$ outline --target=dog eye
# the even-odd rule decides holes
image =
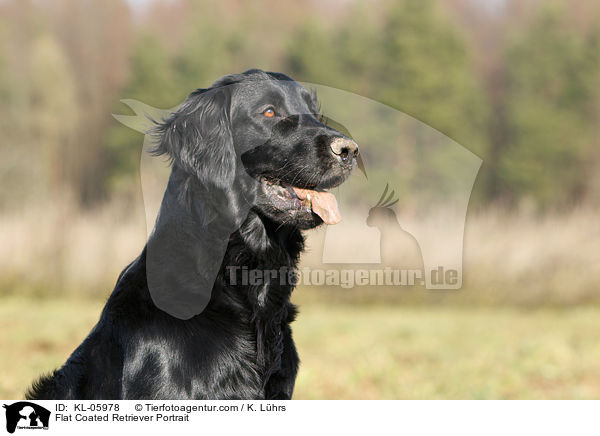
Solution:
[[[264,116],[268,118],[271,118],[275,116],[275,112],[273,108],[267,108],[263,113]]]

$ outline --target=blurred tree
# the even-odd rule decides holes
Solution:
[[[178,75],[179,94],[181,100],[195,89],[207,87],[220,77],[227,74],[239,72],[249,68],[260,67],[264,57],[253,38],[257,34],[248,30],[252,25],[251,17],[253,10],[251,2],[243,6],[237,2],[233,1],[226,2],[211,0],[201,4],[192,3],[185,41],[175,59],[175,69]],[[247,12],[248,17],[243,18]]]
[[[24,141],[24,131],[15,115],[15,91],[18,89],[14,75],[7,58],[7,48],[4,43],[6,39],[6,23],[2,22],[0,26],[0,68],[0,109],[0,131],[2,135],[0,142],[0,152],[3,156],[0,162],[0,186],[7,189],[0,189],[0,211],[5,210],[9,204],[13,205],[19,197],[26,198],[27,194],[24,189],[15,189],[19,186],[23,186],[21,177],[18,176],[20,168],[24,166],[23,145],[19,151],[10,146],[16,141]]]
[[[0,4],[0,57],[3,65],[0,71],[2,95],[2,104],[0,108],[0,123],[1,131],[0,150],[2,156],[0,166],[0,207],[4,209],[9,205],[13,207],[23,207],[49,182],[44,176],[44,164],[40,144],[35,141],[32,116],[33,102],[31,96],[31,51],[32,41],[37,39],[42,34],[43,28],[38,10],[29,0],[24,0],[20,2],[12,1]]]
[[[22,192],[41,189],[32,180],[43,180],[55,190],[67,184],[82,204],[92,204],[115,192],[126,192],[139,161],[140,135],[115,122],[109,114],[122,111],[118,98],[133,98],[158,107],[174,107],[194,88],[209,86],[219,76],[253,67],[285,72],[300,80],[339,88],[384,102],[445,133],[485,159],[478,195],[483,199],[510,198],[514,204],[528,197],[543,208],[600,196],[600,42],[599,5],[588,0],[507,1],[504,9],[477,11],[484,6],[469,0],[451,0],[442,5],[432,0],[318,2],[310,0],[274,3],[267,1],[211,0],[200,3],[190,0],[153,0],[133,19],[124,0],[50,0],[46,2],[6,0],[0,3],[0,95],[7,104],[0,106],[0,126],[3,131],[1,180],[13,180]],[[441,155],[432,160],[418,130],[405,132],[398,140],[389,141],[391,132],[374,125],[368,133],[382,153],[373,154],[371,163],[384,168],[392,160],[405,185],[395,187],[400,194],[412,191],[416,175],[430,172],[433,185],[437,174],[455,171]],[[383,173],[370,175],[385,184]],[[69,155],[61,162],[60,153]]]
[[[387,18],[381,36],[379,75],[373,79],[381,83],[378,98],[424,122],[450,136],[473,151],[483,154],[485,141],[482,135],[482,127],[485,120],[485,108],[480,86],[473,76],[473,71],[465,43],[450,21],[442,17],[431,0],[405,0],[401,2],[392,2],[388,5]]]
[[[332,36],[325,28],[322,23],[314,19],[309,19],[302,23],[288,43],[286,59],[286,69],[290,75],[299,80],[316,83],[319,83],[335,87],[340,87],[337,80],[340,80],[339,70],[339,66],[336,62],[338,52],[334,52],[334,48],[331,40]],[[348,72],[347,77],[353,77],[355,72]]]
[[[68,190],[74,186],[73,174],[67,156],[77,155],[78,150],[74,146],[74,134],[78,128],[79,120],[77,105],[77,91],[69,63],[63,51],[51,35],[45,34],[34,42],[31,53],[31,99],[30,124],[34,143],[38,144],[44,166],[42,176],[46,183],[46,188],[54,195],[63,190]]]
[[[441,131],[480,155],[485,153],[486,140],[484,133],[486,119],[485,100],[478,82],[473,79],[474,72],[467,51],[467,47],[452,22],[443,18],[432,1],[404,0],[400,2],[379,3],[383,6],[374,11],[371,4],[357,2],[347,15],[338,20],[339,24],[332,27],[314,19],[306,21],[291,40],[287,62],[292,73],[304,80],[341,88],[375,99],[396,108]],[[386,168],[385,172],[396,169],[406,184],[395,188],[406,193],[417,186],[412,186],[418,171],[430,173],[432,179],[441,174],[457,170],[450,165],[446,165],[441,158],[428,159],[427,144],[419,141],[418,131],[391,142],[388,136],[373,131],[371,137],[375,139],[379,135],[382,139],[374,141],[379,152],[370,154],[369,159],[375,168]],[[371,174],[376,179],[384,179],[386,174]],[[400,162],[397,167],[388,168],[391,162]]]
[[[331,26],[327,20],[309,16],[298,28],[288,42],[285,62],[288,73],[299,80],[325,85],[354,92],[363,95],[369,95],[376,87],[372,80],[378,61],[380,36],[372,9],[366,2],[356,2],[350,6],[350,11],[338,17],[339,25]]]
[[[500,161],[499,175],[504,195],[514,200],[527,199],[542,207],[577,202],[585,194],[588,174],[584,169],[594,150],[593,128],[594,108],[598,100],[598,79],[600,72],[600,53],[597,42],[598,34],[586,36],[567,27],[561,19],[562,13],[561,8],[545,7],[530,28],[512,43],[507,54],[508,86],[506,95],[509,132],[509,145]]]
[[[57,38],[71,64],[77,91],[78,122],[74,140],[78,144],[77,152],[64,161],[69,167],[69,173],[73,175],[73,187],[78,201],[85,205],[91,205],[107,196],[108,160],[109,155],[105,147],[104,137],[107,126],[112,119],[110,110],[119,89],[124,85],[131,27],[131,19],[127,5],[121,0],[108,0],[102,1],[56,0],[50,4],[43,4],[44,12],[49,19],[50,29]]]
[[[344,24],[339,27],[334,36],[330,50],[332,58],[336,60],[337,85],[333,82],[334,86],[350,90],[362,95],[368,96],[378,92],[380,84],[374,79],[378,73],[377,68],[381,65],[383,53],[380,49],[381,37],[379,24],[382,18],[377,16],[376,12],[370,3],[358,1],[350,6],[350,10],[344,20]]]
[[[133,47],[128,85],[120,92],[124,98],[137,100],[160,109],[168,109],[180,103],[181,88],[177,81],[177,77],[173,69],[172,58],[167,52],[161,40],[149,33],[142,33]],[[138,133],[114,120],[108,130],[105,141],[109,152],[109,184],[111,191],[123,194],[132,194],[131,186],[138,187],[132,181],[137,175],[143,137]],[[117,104],[114,109],[113,113],[124,113],[122,104]]]

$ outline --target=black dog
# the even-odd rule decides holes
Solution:
[[[291,399],[299,362],[289,326],[297,313],[290,301],[296,266],[304,241],[301,230],[339,220],[334,196],[324,190],[341,184],[350,174],[359,152],[354,141],[322,122],[314,95],[284,74],[250,70],[243,74],[224,76],[207,89],[195,90],[173,116],[159,124],[155,132],[158,136],[157,154],[166,154],[172,159],[172,172],[154,230],[140,256],[122,272],[97,325],[61,368],[35,382],[27,394],[28,399]],[[242,269],[272,272],[250,283],[244,281]]]

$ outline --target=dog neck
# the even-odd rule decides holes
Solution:
[[[251,210],[248,217],[238,231],[234,232],[231,236],[221,270],[220,278],[226,286],[214,286],[229,295],[216,296],[216,301],[220,298],[237,301],[239,306],[245,307],[246,321],[251,326],[256,335],[257,362],[263,373],[263,379],[266,384],[271,374],[279,368],[283,349],[283,331],[296,317],[296,307],[289,301],[296,282],[296,267],[305,242],[303,236],[297,228],[275,223]],[[238,274],[232,277],[233,270]],[[230,282],[235,279],[235,284]]]
[[[231,235],[221,269],[220,275],[227,287],[233,288],[237,293],[242,292],[248,296],[247,303],[251,306],[254,319],[268,317],[288,303],[296,281],[296,269],[299,258],[304,246],[304,237],[297,228],[276,223],[251,210],[248,217],[239,229]]]

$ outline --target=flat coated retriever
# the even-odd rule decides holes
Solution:
[[[169,119],[159,122],[153,132],[157,138],[156,153],[169,156],[173,168],[154,229],[139,257],[123,270],[96,326],[61,368],[35,382],[25,396],[29,399],[291,399],[299,362],[290,327],[297,311],[290,298],[296,279],[295,269],[305,241],[300,231],[340,220],[334,196],[324,190],[340,185],[349,175],[359,156],[355,141],[326,124],[319,111],[315,95],[284,74],[252,70],[222,77],[209,88],[195,90]]]

